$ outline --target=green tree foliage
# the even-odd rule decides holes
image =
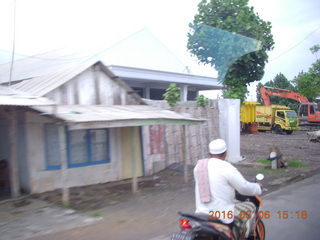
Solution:
[[[274,44],[273,37],[271,33],[271,23],[263,21],[258,15],[254,13],[254,8],[248,6],[248,0],[202,0],[198,6],[198,14],[195,15],[193,22],[189,24],[190,30],[188,34],[188,42],[187,47],[191,53],[197,57],[200,63],[209,64],[215,67],[219,74],[219,80],[226,86],[228,86],[228,91],[224,93],[224,97],[245,99],[248,92],[247,88],[247,84],[261,79],[264,74],[264,68],[268,58],[267,51],[271,50]],[[253,46],[252,50],[247,49],[250,42],[248,38],[259,40],[260,45],[259,48]],[[227,31],[230,35],[223,34],[218,31],[211,31],[208,29],[215,29]],[[235,60],[234,56],[240,53],[248,53]],[[243,36],[242,38],[233,38],[232,35]],[[253,49],[261,49],[256,51]]]
[[[319,59],[317,57],[317,53],[320,49],[320,44],[316,44],[318,45],[314,45],[314,46],[310,48],[310,51],[313,53],[311,54],[315,54],[317,59]]]
[[[166,100],[169,106],[172,108],[176,106],[176,103],[180,101],[180,88],[175,85],[177,84],[171,83],[166,90],[166,91],[163,95],[164,100]]]
[[[293,81],[300,94],[308,98],[309,101],[313,101],[317,98],[320,97],[320,59],[317,59],[315,63],[313,63],[308,72],[304,73],[304,72],[299,73],[299,74]],[[319,44],[309,49],[311,50],[313,54],[316,54],[319,50],[320,52],[320,46]]]
[[[199,107],[207,107],[209,103],[209,99],[203,95],[199,95],[199,96],[195,98],[196,102],[196,106]]]
[[[257,93],[256,91],[257,97],[257,101],[263,104],[261,97],[260,90],[261,86],[266,86],[271,87],[283,89],[285,89],[297,92],[297,90],[287,78],[281,73],[280,73],[276,75],[276,77],[272,80],[267,82],[263,85],[260,82],[257,86]],[[290,107],[292,109],[297,111],[300,103],[295,100],[290,99],[281,97],[271,96],[270,95],[270,100],[271,104],[282,105]],[[278,90],[274,90],[270,89],[270,90],[274,91]]]

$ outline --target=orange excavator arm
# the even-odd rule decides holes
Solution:
[[[265,106],[270,106],[270,97],[268,96],[274,96],[292,99],[300,102],[301,103],[309,103],[308,99],[300,94],[290,90],[277,88],[262,86],[260,89],[260,91],[261,97]],[[273,89],[271,90],[266,90],[268,89]]]

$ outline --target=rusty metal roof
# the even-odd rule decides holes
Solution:
[[[0,84],[0,105],[11,106],[26,106],[47,105],[52,105],[56,104],[56,103],[46,98],[42,97],[35,96],[28,93],[27,93],[13,89],[9,87],[1,86]]]
[[[54,117],[64,122],[66,122],[70,130],[88,129],[107,128],[121,127],[138,126],[163,124],[167,125],[171,124],[178,125],[196,125],[205,123],[205,119],[197,119],[191,116],[177,113],[173,111],[167,110],[145,105],[114,105],[110,106],[98,105],[58,105],[54,106],[34,106],[30,108],[40,111],[42,115],[46,115]]]

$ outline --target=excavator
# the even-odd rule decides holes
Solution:
[[[313,124],[320,125],[320,112],[318,109],[318,105],[315,103],[310,103],[308,99],[300,94],[290,90],[270,87],[264,86],[263,85],[260,89],[261,97],[265,106],[270,106],[270,97],[268,96],[274,96],[292,99],[300,102],[298,113],[301,123],[306,122],[306,124]],[[267,90],[270,89],[272,90]]]

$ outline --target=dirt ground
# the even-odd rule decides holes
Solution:
[[[241,134],[241,154],[244,160],[235,165],[245,177],[247,179],[253,179],[256,174],[261,169],[265,176],[263,183],[268,192],[272,191],[278,188],[283,184],[291,183],[304,178],[311,174],[318,172],[320,165],[320,143],[308,141],[306,132],[298,131],[290,135],[285,134],[281,135],[268,132],[255,134]],[[93,210],[116,204],[131,198],[131,180],[125,181],[72,188],[70,193],[71,195],[71,207],[79,211],[84,211]],[[141,178],[139,180],[139,188],[141,192],[152,194],[160,190],[175,190],[181,186],[183,178],[183,168],[179,165],[172,165],[170,168],[155,174],[154,176]],[[255,160],[268,158],[269,154],[269,148],[273,146],[277,146],[283,154],[283,158],[289,161],[293,161],[307,163],[309,167],[289,167],[275,172],[269,171],[270,166],[258,163]],[[32,196],[61,206],[61,193],[58,191],[54,191]],[[193,182],[192,171],[193,166],[189,166],[189,179],[191,183]]]
[[[148,236],[160,235],[168,233],[177,227],[178,211],[194,211],[194,184],[191,165],[189,169],[189,182],[184,184],[182,166],[175,165],[151,176],[139,179],[139,191],[135,194],[131,194],[131,180],[74,188],[70,189],[71,199],[71,208],[75,209],[78,214],[103,219],[94,225],[70,229],[57,228],[54,234],[48,234],[44,236],[45,232],[39,232],[33,235],[32,239],[93,239],[152,239]],[[264,172],[265,178],[262,182],[265,190],[262,194],[267,194],[285,185],[292,184],[309,176],[319,173],[320,169],[320,142],[309,142],[306,132],[298,131],[291,135],[270,133],[246,134],[241,134],[241,153],[243,160],[235,165],[246,179],[253,179],[257,172]],[[308,167],[291,167],[275,171],[270,171],[271,166],[255,162],[259,159],[266,159],[272,146],[278,147],[286,160],[307,163]],[[19,207],[23,207],[35,201],[45,202],[49,206],[62,206],[60,191],[54,191],[27,197],[20,201],[16,201],[6,204],[15,204],[14,210],[18,212]],[[142,238],[138,231],[143,231],[146,238]],[[107,230],[108,237],[104,238]],[[0,203],[0,211],[3,211]],[[0,230],[1,228],[1,216],[0,218]]]

